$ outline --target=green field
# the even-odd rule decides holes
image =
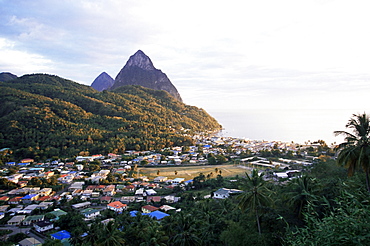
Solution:
[[[216,165],[194,166],[184,166],[178,165],[180,166],[162,167],[142,167],[138,168],[140,176],[146,176],[150,179],[154,178],[158,176],[166,176],[170,179],[177,178],[185,178],[185,180],[191,179],[197,176],[202,173],[206,176],[211,173],[213,173],[213,179],[217,176],[215,170],[217,167],[218,175],[220,170],[223,177],[233,177],[237,175],[241,176],[245,176],[245,172],[248,171],[247,169],[230,164],[226,165]],[[157,174],[159,170],[159,175]],[[177,175],[174,173],[177,172]]]

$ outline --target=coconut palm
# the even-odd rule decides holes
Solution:
[[[316,188],[317,184],[315,179],[307,177],[308,176],[304,176],[299,178],[294,179],[289,183],[290,187],[289,192],[287,192],[286,196],[289,197],[289,203],[293,205],[296,209],[298,213],[298,218],[302,219],[302,213],[304,208],[307,204],[307,203],[316,199],[316,198],[313,194]]]
[[[369,193],[370,193],[369,175],[370,167],[370,120],[368,116],[364,113],[362,114],[353,114],[353,116],[346,125],[346,128],[350,129],[352,132],[342,131],[334,131],[335,136],[342,135],[345,137],[345,141],[337,146],[337,151],[338,155],[337,160],[338,164],[344,165],[348,170],[348,175],[352,176],[357,168],[361,167],[365,173],[366,177],[366,186]]]
[[[246,172],[247,177],[244,181],[244,186],[245,191],[237,197],[240,199],[238,206],[243,211],[249,209],[249,213],[255,213],[258,230],[259,234],[261,234],[261,230],[259,216],[259,210],[262,207],[272,205],[272,199],[268,196],[272,193],[270,189],[266,186],[267,182],[263,178],[263,172],[260,176],[257,169],[254,169],[250,177]]]

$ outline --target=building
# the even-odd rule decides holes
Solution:
[[[158,183],[167,181],[168,178],[163,176],[159,176],[155,178],[154,177],[154,182]]]
[[[9,225],[16,225],[16,226],[21,224],[22,222],[26,217],[25,215],[17,215],[19,216],[15,216],[10,219],[7,223]]]
[[[22,224],[25,225],[27,225],[28,226],[33,224],[34,223],[44,220],[44,215],[30,215],[32,216],[28,216],[23,220]]]
[[[34,222],[34,227],[36,231],[42,233],[40,232],[44,232],[50,230],[54,228],[54,224],[51,222],[46,220],[44,221],[39,221],[35,223]]]
[[[67,241],[68,241],[69,238],[71,238],[71,234],[67,231],[66,230],[62,230],[50,235],[52,239],[57,240],[61,240],[62,242]]]
[[[116,202],[112,202],[108,204],[107,205],[107,209],[109,209],[119,213],[122,212],[127,209],[127,205],[122,203],[119,201],[114,201]]]
[[[89,208],[87,208],[81,211],[81,212],[83,216],[87,219],[93,219],[100,215],[100,211],[95,209]]]
[[[141,208],[143,213],[150,213],[155,211],[159,209],[158,208],[151,205],[146,205]]]
[[[26,238],[22,240],[19,242],[18,243],[19,246],[40,246],[43,244],[35,238],[33,237],[29,237],[31,238]]]
[[[235,194],[242,193],[243,191],[235,189],[231,189],[221,188],[220,189],[214,192],[213,194],[213,198],[220,199],[224,199],[228,198],[231,194]]]

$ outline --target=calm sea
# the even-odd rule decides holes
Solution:
[[[224,128],[221,134],[224,136],[247,138],[253,140],[260,140],[277,141],[303,143],[310,141],[323,140],[328,144],[343,142],[343,137],[335,136],[333,132],[339,130],[348,130],[344,127],[353,114],[363,113],[365,111],[359,111],[347,109],[313,110],[305,110],[294,109],[280,110],[260,109],[258,110],[246,110],[222,112],[216,111],[208,111]]]

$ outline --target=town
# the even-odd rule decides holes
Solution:
[[[1,236],[3,241],[17,233],[21,240],[16,243],[20,245],[40,245],[46,241],[57,240],[68,244],[72,234],[59,226],[58,220],[72,211],[78,211],[86,222],[90,222],[99,219],[106,224],[113,220],[107,213],[118,213],[129,212],[130,216],[135,216],[139,213],[160,221],[174,213],[181,213],[182,209],[180,202],[182,198],[180,193],[195,188],[194,179],[206,178],[229,179],[230,183],[256,168],[266,173],[265,178],[276,181],[287,180],[299,175],[321,156],[334,155],[333,146],[328,147],[323,141],[309,142],[302,144],[273,141],[260,141],[218,136],[208,137],[197,136],[196,146],[183,146],[153,151],[127,151],[121,155],[111,153],[105,156],[100,154],[88,155],[88,153],[73,158],[63,159],[50,159],[43,162],[25,157],[23,160],[5,162],[1,170],[0,222],[4,229],[13,232]],[[230,196],[244,192],[232,184],[227,187],[215,187],[201,195],[206,199],[226,199]],[[198,171],[191,175],[181,175],[180,167],[190,167]],[[239,169],[241,174],[232,176],[228,175],[226,165]],[[174,173],[170,175],[162,175],[162,167],[173,168]],[[0,150],[3,157],[9,154],[10,148]],[[203,170],[212,170],[212,175],[207,174]]]

